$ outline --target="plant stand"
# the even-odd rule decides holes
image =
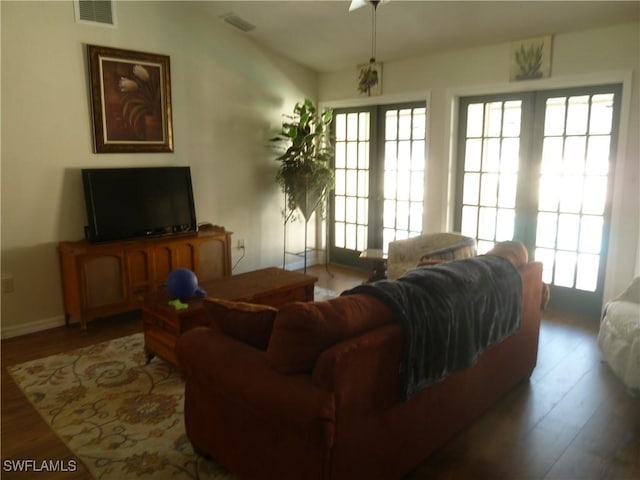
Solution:
[[[328,248],[318,248],[314,247],[310,248],[308,245],[308,222],[305,220],[304,231],[304,250],[297,252],[287,251],[287,226],[293,218],[294,211],[290,211],[287,209],[286,196],[285,197],[285,205],[283,215],[284,219],[283,226],[283,264],[282,268],[285,270],[286,266],[287,255],[292,255],[303,258],[303,272],[306,274],[308,262],[308,256],[309,252],[324,252],[325,271],[333,278],[334,274],[330,271],[329,267]]]

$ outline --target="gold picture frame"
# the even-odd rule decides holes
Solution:
[[[170,73],[170,61],[169,56],[93,45],[87,45],[92,106],[94,145],[95,153],[124,153],[173,152],[173,140]]]

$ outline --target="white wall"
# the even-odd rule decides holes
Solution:
[[[638,134],[640,130],[639,108],[640,84],[638,72],[640,65],[640,25],[637,18],[634,23],[606,28],[553,36],[552,78],[526,82],[509,82],[509,43],[478,47],[383,64],[383,96],[370,98],[358,97],[356,90],[357,73],[355,68],[320,75],[319,98],[322,105],[338,107],[424,99],[429,104],[428,153],[425,193],[425,232],[452,229],[453,197],[452,177],[455,153],[450,139],[455,137],[455,101],[459,96],[610,83],[623,83],[622,121],[615,170],[611,233],[605,282],[605,301],[623,290],[632,279],[636,262],[640,262],[639,240],[640,206],[638,175],[640,152]]]
[[[184,2],[115,2],[117,29],[75,23],[73,2],[1,2],[2,80],[1,208],[2,274],[14,276],[15,292],[2,295],[2,337],[62,324],[63,306],[57,252],[58,241],[82,239],[86,218],[79,170],[84,167],[174,165],[191,166],[198,221],[210,221],[234,232],[234,239],[244,238],[247,256],[239,263],[236,272],[282,263],[282,195],[274,179],[277,164],[267,142],[296,101],[316,95],[317,81],[315,73],[257,47],[242,34],[221,22],[203,17]],[[175,152],[164,154],[92,154],[91,114],[85,45],[92,44],[170,55]]]

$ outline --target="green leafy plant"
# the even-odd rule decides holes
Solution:
[[[334,176],[331,164],[333,157],[333,150],[330,140],[330,129],[333,118],[333,110],[329,109],[320,114],[311,100],[305,98],[304,102],[295,104],[293,115],[284,115],[288,119],[283,123],[280,131],[271,141],[284,147],[285,151],[275,159],[280,162],[276,178],[286,196],[288,211],[284,221],[289,221],[296,211],[301,211],[306,223],[316,210],[323,216],[328,192],[334,187]]]
[[[521,44],[519,49],[515,53],[515,59],[518,66],[519,72],[516,78],[521,79],[530,79],[543,77],[541,69],[542,65],[544,42],[537,45],[530,45],[526,50],[523,44]]]

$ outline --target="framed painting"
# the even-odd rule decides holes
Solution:
[[[170,61],[169,56],[91,45],[87,45],[88,54],[94,137],[94,152],[102,153],[173,152],[173,141],[170,72]]]
[[[357,66],[358,76],[358,90],[361,96],[378,96],[382,94],[382,68],[383,66],[381,62],[371,62],[367,64],[362,64]]]
[[[537,79],[549,77],[551,72],[551,59],[552,39],[551,35],[518,40],[511,42],[510,80],[513,81]]]

